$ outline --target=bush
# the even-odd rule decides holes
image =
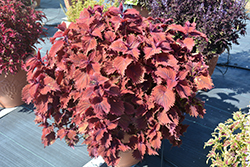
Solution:
[[[244,114],[240,111],[236,111],[238,112],[233,113],[233,119],[228,119],[225,123],[221,123],[217,126],[212,134],[212,138],[208,140],[205,144],[204,148],[208,146],[212,146],[211,150],[207,156],[207,164],[210,159],[212,162],[211,166],[214,167],[218,166],[219,167],[245,167],[249,166],[250,160],[250,123],[250,114]]]
[[[151,15],[154,17],[158,17],[173,18],[174,23],[184,25],[186,21],[195,22],[197,30],[206,34],[209,40],[208,43],[204,41],[200,41],[198,48],[206,57],[207,59],[211,59],[214,55],[222,53],[225,49],[230,49],[232,43],[238,44],[239,35],[246,35],[246,22],[249,18],[245,10],[246,0],[150,0],[148,5],[151,9]]]
[[[33,54],[34,50],[34,44],[37,43],[41,35],[45,35],[44,29],[41,22],[43,18],[46,18],[44,14],[40,11],[36,11],[30,7],[26,6],[21,2],[16,0],[0,0],[0,74],[5,73],[13,73],[17,72],[19,68],[23,65],[23,62],[28,55]]]
[[[88,145],[89,154],[94,157],[101,155],[110,166],[118,163],[120,151],[132,150],[135,158],[142,159],[145,153],[156,154],[161,145],[161,140],[167,139],[175,146],[181,144],[181,135],[186,131],[187,125],[182,124],[186,113],[196,117],[203,117],[205,113],[203,102],[196,98],[196,92],[201,89],[211,89],[213,84],[201,54],[191,52],[195,43],[193,39],[198,36],[206,39],[205,35],[195,30],[194,24],[186,23],[184,27],[167,23],[172,20],[141,17],[135,9],[123,10],[122,4],[118,8],[112,7],[103,13],[103,8],[99,6],[90,7],[82,11],[79,18],[67,28],[65,22],[58,26],[60,30],[51,39],[53,46],[43,59],[39,54],[26,63],[29,67],[28,78],[29,83],[23,90],[23,99],[28,103],[33,102],[36,108],[36,122],[43,128],[42,141],[45,146],[52,144],[58,138],[65,139],[69,146],[74,146],[79,140],[80,136],[85,135],[84,143]],[[124,137],[127,133],[130,137],[128,142],[124,142]]]

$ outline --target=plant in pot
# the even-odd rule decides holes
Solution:
[[[223,123],[219,123],[212,134],[212,138],[205,143],[204,147],[212,147],[207,156],[207,164],[211,159],[211,167],[217,167],[215,166],[222,167],[245,167],[249,166],[250,160],[250,117],[249,113],[242,113],[241,111],[233,112],[233,118],[234,119],[230,118]]]
[[[123,10],[123,6],[109,8],[107,12],[103,12],[103,7],[97,5],[82,11],[79,18],[67,28],[65,23],[58,25],[59,31],[50,39],[53,45],[46,55],[42,59],[39,51],[36,57],[30,59],[26,64],[29,69],[27,77],[29,84],[25,86],[22,92],[24,101],[34,104],[36,117],[35,122],[43,126],[42,141],[45,146],[54,143],[57,138],[64,139],[69,146],[74,146],[79,140],[81,136],[85,137],[84,143],[88,145],[89,155],[94,157],[102,156],[108,165],[119,166],[124,163],[132,163],[123,157],[125,153],[131,155],[128,159],[133,160],[132,164],[124,164],[130,166],[143,158],[144,154],[156,154],[161,145],[162,139],[168,139],[174,146],[182,144],[180,138],[187,128],[182,122],[185,118],[185,114],[189,114],[195,117],[203,117],[205,113],[204,103],[196,98],[196,91],[203,89],[210,89],[213,85],[201,53],[194,52],[195,38],[199,37],[206,38],[206,36],[195,29],[195,25],[188,22],[183,26],[167,23],[172,20],[157,18],[144,18],[134,9]]]
[[[65,13],[67,17],[67,21],[66,23],[70,24],[70,22],[74,22],[79,18],[81,11],[83,11],[84,8],[88,8],[89,6],[94,7],[94,5],[104,5],[104,11],[108,11],[106,10],[112,6],[117,7],[118,7],[120,2],[122,1],[125,5],[128,5],[128,8],[133,8],[139,11],[140,13],[143,17],[147,17],[149,12],[145,6],[146,1],[140,0],[141,1],[127,0],[109,0],[106,2],[103,0],[95,1],[97,0],[69,0],[65,0],[65,5],[67,9],[67,11],[65,11]]]
[[[21,0],[22,3],[33,8],[35,8],[39,6],[40,6],[40,0]]]
[[[93,0],[83,0],[85,1],[78,0],[80,1],[75,0],[71,0],[71,2],[69,7],[67,7],[67,11],[65,13],[67,17],[68,24],[70,24],[70,22],[74,22],[79,18],[81,11],[83,11],[84,8],[88,8],[90,5],[90,7],[94,7],[94,5],[100,5],[100,6],[104,4],[104,12],[105,11],[112,6],[118,7],[119,5],[119,1],[121,0],[111,0],[106,3],[103,3],[106,1],[104,0],[97,0],[99,1]],[[65,4],[67,6],[66,4],[66,1]]]
[[[197,0],[193,1],[187,0],[150,0],[150,3],[147,3],[151,11],[150,15],[154,17],[158,17],[173,18],[174,23],[184,25],[186,21],[195,22],[197,30],[207,35],[208,42],[202,41],[200,40],[197,46],[199,50],[203,53],[205,60],[210,67],[209,70],[211,76],[212,74],[218,59],[218,57],[225,49],[229,50],[232,44],[238,44],[239,35],[246,35],[246,22],[249,18],[245,10],[246,0],[209,0],[211,1]],[[214,60],[215,65],[210,65]]]
[[[21,99],[21,92],[22,88],[26,83],[26,74],[24,70],[24,61],[28,56],[33,54],[34,50],[34,44],[38,42],[40,36],[45,34],[44,29],[41,23],[42,19],[46,17],[42,12],[36,11],[30,7],[26,6],[21,2],[16,0],[0,0],[0,86],[0,107],[12,107],[17,106],[23,103]]]

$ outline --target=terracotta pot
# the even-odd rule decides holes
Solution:
[[[37,6],[40,6],[40,0],[36,0],[37,4]]]
[[[21,98],[21,96],[22,88],[27,84],[26,77],[26,71],[22,70],[19,70],[17,74],[13,75],[14,74],[7,74],[9,75],[1,74],[0,77],[0,106],[4,108],[10,108],[18,106],[24,104],[24,103]]]
[[[133,5],[133,8],[140,12],[140,15],[147,18],[149,15],[149,11],[145,8],[138,5]]]
[[[208,70],[209,72],[209,74],[211,77],[215,69],[216,65],[218,61],[219,55],[217,55],[215,56],[211,59],[208,61],[207,65],[209,66]]]
[[[116,167],[130,167],[136,164],[140,161],[139,159],[135,159],[133,155],[132,156],[133,150],[129,150],[125,152],[120,152],[119,154],[120,158],[118,164],[117,163]],[[131,136],[127,134],[125,134],[124,139],[122,142],[125,143],[129,142],[129,139]]]

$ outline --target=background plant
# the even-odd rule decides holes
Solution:
[[[246,167],[250,165],[250,128],[250,117],[249,113],[244,115],[241,111],[236,111],[238,112],[233,113],[233,119],[228,119],[225,123],[221,123],[217,126],[212,134],[212,138],[208,140],[205,144],[204,148],[208,146],[212,146],[212,148],[207,156],[207,164],[210,159],[212,162],[211,167],[238,167],[242,166]]]
[[[172,20],[156,18],[142,18],[134,8],[123,11],[123,5],[118,8],[112,7],[103,13],[103,7],[97,6],[86,8],[82,11],[79,18],[67,28],[65,22],[58,26],[60,30],[51,38],[52,46],[49,52],[42,59],[39,51],[36,57],[30,59],[26,64],[29,68],[27,78],[29,83],[23,90],[23,99],[28,103],[32,102],[35,106],[36,122],[43,128],[42,141],[45,146],[52,144],[57,138],[64,139],[69,146],[74,146],[82,135],[86,136],[84,143],[88,145],[89,154],[94,157],[101,155],[109,165],[114,165],[119,161],[119,151],[133,150],[134,158],[142,159],[144,154],[158,154],[157,150],[161,147],[161,141],[166,138],[175,146],[181,144],[181,136],[186,131],[187,125],[182,124],[186,114],[196,117],[205,115],[204,103],[196,98],[196,92],[201,89],[211,89],[213,84],[201,54],[192,52],[195,43],[193,38],[200,37],[206,38],[205,35],[195,30],[195,25],[188,22],[183,26],[168,23]],[[128,142],[124,141],[124,134],[130,135]]]
[[[72,0],[72,6],[67,10],[66,14],[68,21],[73,22],[75,22],[77,18],[79,18],[81,11],[83,11],[84,8],[88,8],[90,5],[90,7],[94,7],[94,5],[104,5],[104,11],[105,11],[112,6],[118,7],[119,5],[120,0],[109,0],[106,2],[105,0],[101,0],[95,1],[97,0],[83,0],[85,1],[80,0],[76,1],[77,0]]]
[[[202,51],[203,55],[206,55],[208,59],[212,58],[214,54],[220,54],[225,49],[229,49],[232,43],[238,44],[239,35],[246,35],[246,22],[249,18],[245,10],[246,0],[194,0],[196,1],[188,0],[150,0],[149,6],[151,10],[151,15],[155,17],[156,16],[168,18],[173,18],[175,23],[183,25],[187,21],[193,22],[197,23],[196,29],[206,34],[209,40],[208,43],[204,41],[201,41],[198,46],[199,50]]]
[[[36,11],[30,7],[26,6],[21,2],[16,0],[0,0],[0,74],[5,73],[13,73],[17,72],[19,67],[23,65],[23,62],[27,55],[32,54],[33,50],[34,44],[38,42],[40,36],[45,34],[44,29],[41,22],[45,15],[40,11]]]

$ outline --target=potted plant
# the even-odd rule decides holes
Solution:
[[[121,166],[124,152],[130,154],[130,159],[142,159],[144,154],[156,154],[161,145],[162,139],[167,139],[175,146],[181,144],[181,135],[186,131],[187,125],[182,124],[186,113],[196,117],[205,115],[204,103],[196,98],[196,92],[201,89],[210,89],[213,85],[201,53],[192,52],[196,37],[206,38],[205,35],[195,30],[195,25],[188,22],[183,26],[167,23],[172,20],[157,18],[144,18],[134,9],[123,10],[123,6],[109,8],[107,12],[103,12],[103,7],[97,5],[92,8],[85,9],[81,12],[80,17],[67,28],[65,22],[58,26],[59,30],[51,39],[53,45],[48,53],[42,59],[39,51],[36,57],[30,59],[26,64],[29,69],[27,77],[29,84],[25,86],[22,92],[25,103],[34,103],[36,116],[35,121],[43,128],[42,141],[45,146],[51,145],[57,138],[64,139],[68,145],[73,147],[83,135],[85,139],[84,143],[88,145],[89,155],[95,157],[102,156],[108,165]]]
[[[109,3],[104,3],[105,0],[97,0],[99,1],[93,0],[86,0],[82,1],[72,0],[70,2],[70,6],[66,7],[67,11],[65,13],[67,17],[67,24],[70,24],[70,22],[74,22],[79,18],[81,11],[83,11],[84,8],[88,8],[90,5],[90,7],[94,7],[94,5],[100,5],[100,6],[104,4],[104,11],[105,11],[112,6],[118,7],[119,5],[119,0],[111,0],[107,2]],[[67,6],[67,2],[65,2],[65,5]]]
[[[33,54],[34,50],[34,45],[38,40],[41,35],[45,35],[44,29],[41,23],[42,19],[46,17],[42,12],[36,11],[30,7],[26,6],[21,2],[16,0],[0,0],[0,85],[1,83],[0,92],[0,107],[12,107],[17,106],[23,103],[21,100],[21,92],[22,88],[26,83],[26,73],[23,71],[24,67],[24,61],[28,56]],[[15,74],[22,74],[20,77]]]
[[[86,1],[80,0],[64,0],[67,10],[65,13],[67,17],[67,19],[66,24],[70,24],[70,22],[75,22],[77,18],[79,18],[81,12],[84,8],[88,8],[89,6],[93,7],[97,4],[101,6],[102,5],[104,5],[104,11],[105,11],[112,6],[118,7],[120,2],[122,2],[130,8],[133,8],[140,12],[140,13],[143,17],[147,17],[149,12],[148,13],[148,9],[144,6],[147,2],[143,0],[138,1],[130,0],[107,0],[109,1],[105,3],[104,0],[98,0],[100,1],[92,0],[84,0]]]
[[[40,6],[40,0],[21,0],[22,3],[33,8],[35,8],[39,6]]]
[[[187,0],[150,0],[149,6],[151,10],[151,16],[156,17],[161,17],[172,18],[174,21],[174,23],[184,25],[186,21],[193,22],[197,23],[197,30],[206,34],[209,40],[208,42],[202,41],[197,45],[198,49],[202,52],[205,57],[207,64],[210,64],[210,60],[217,63],[218,57],[225,49],[230,49],[232,43],[238,44],[239,35],[246,35],[246,21],[249,19],[245,9],[246,1],[244,0],[239,1],[237,0],[209,0],[211,1],[197,0],[193,1]],[[215,68],[214,64],[214,68],[210,67],[210,76]]]
[[[214,167],[244,167],[249,166],[250,160],[250,117],[249,113],[242,113],[241,111],[233,112],[233,119],[229,118],[228,120],[223,123],[219,123],[212,134],[212,138],[205,143],[204,147],[212,147],[207,156],[207,164],[210,159],[212,163],[211,166]]]

